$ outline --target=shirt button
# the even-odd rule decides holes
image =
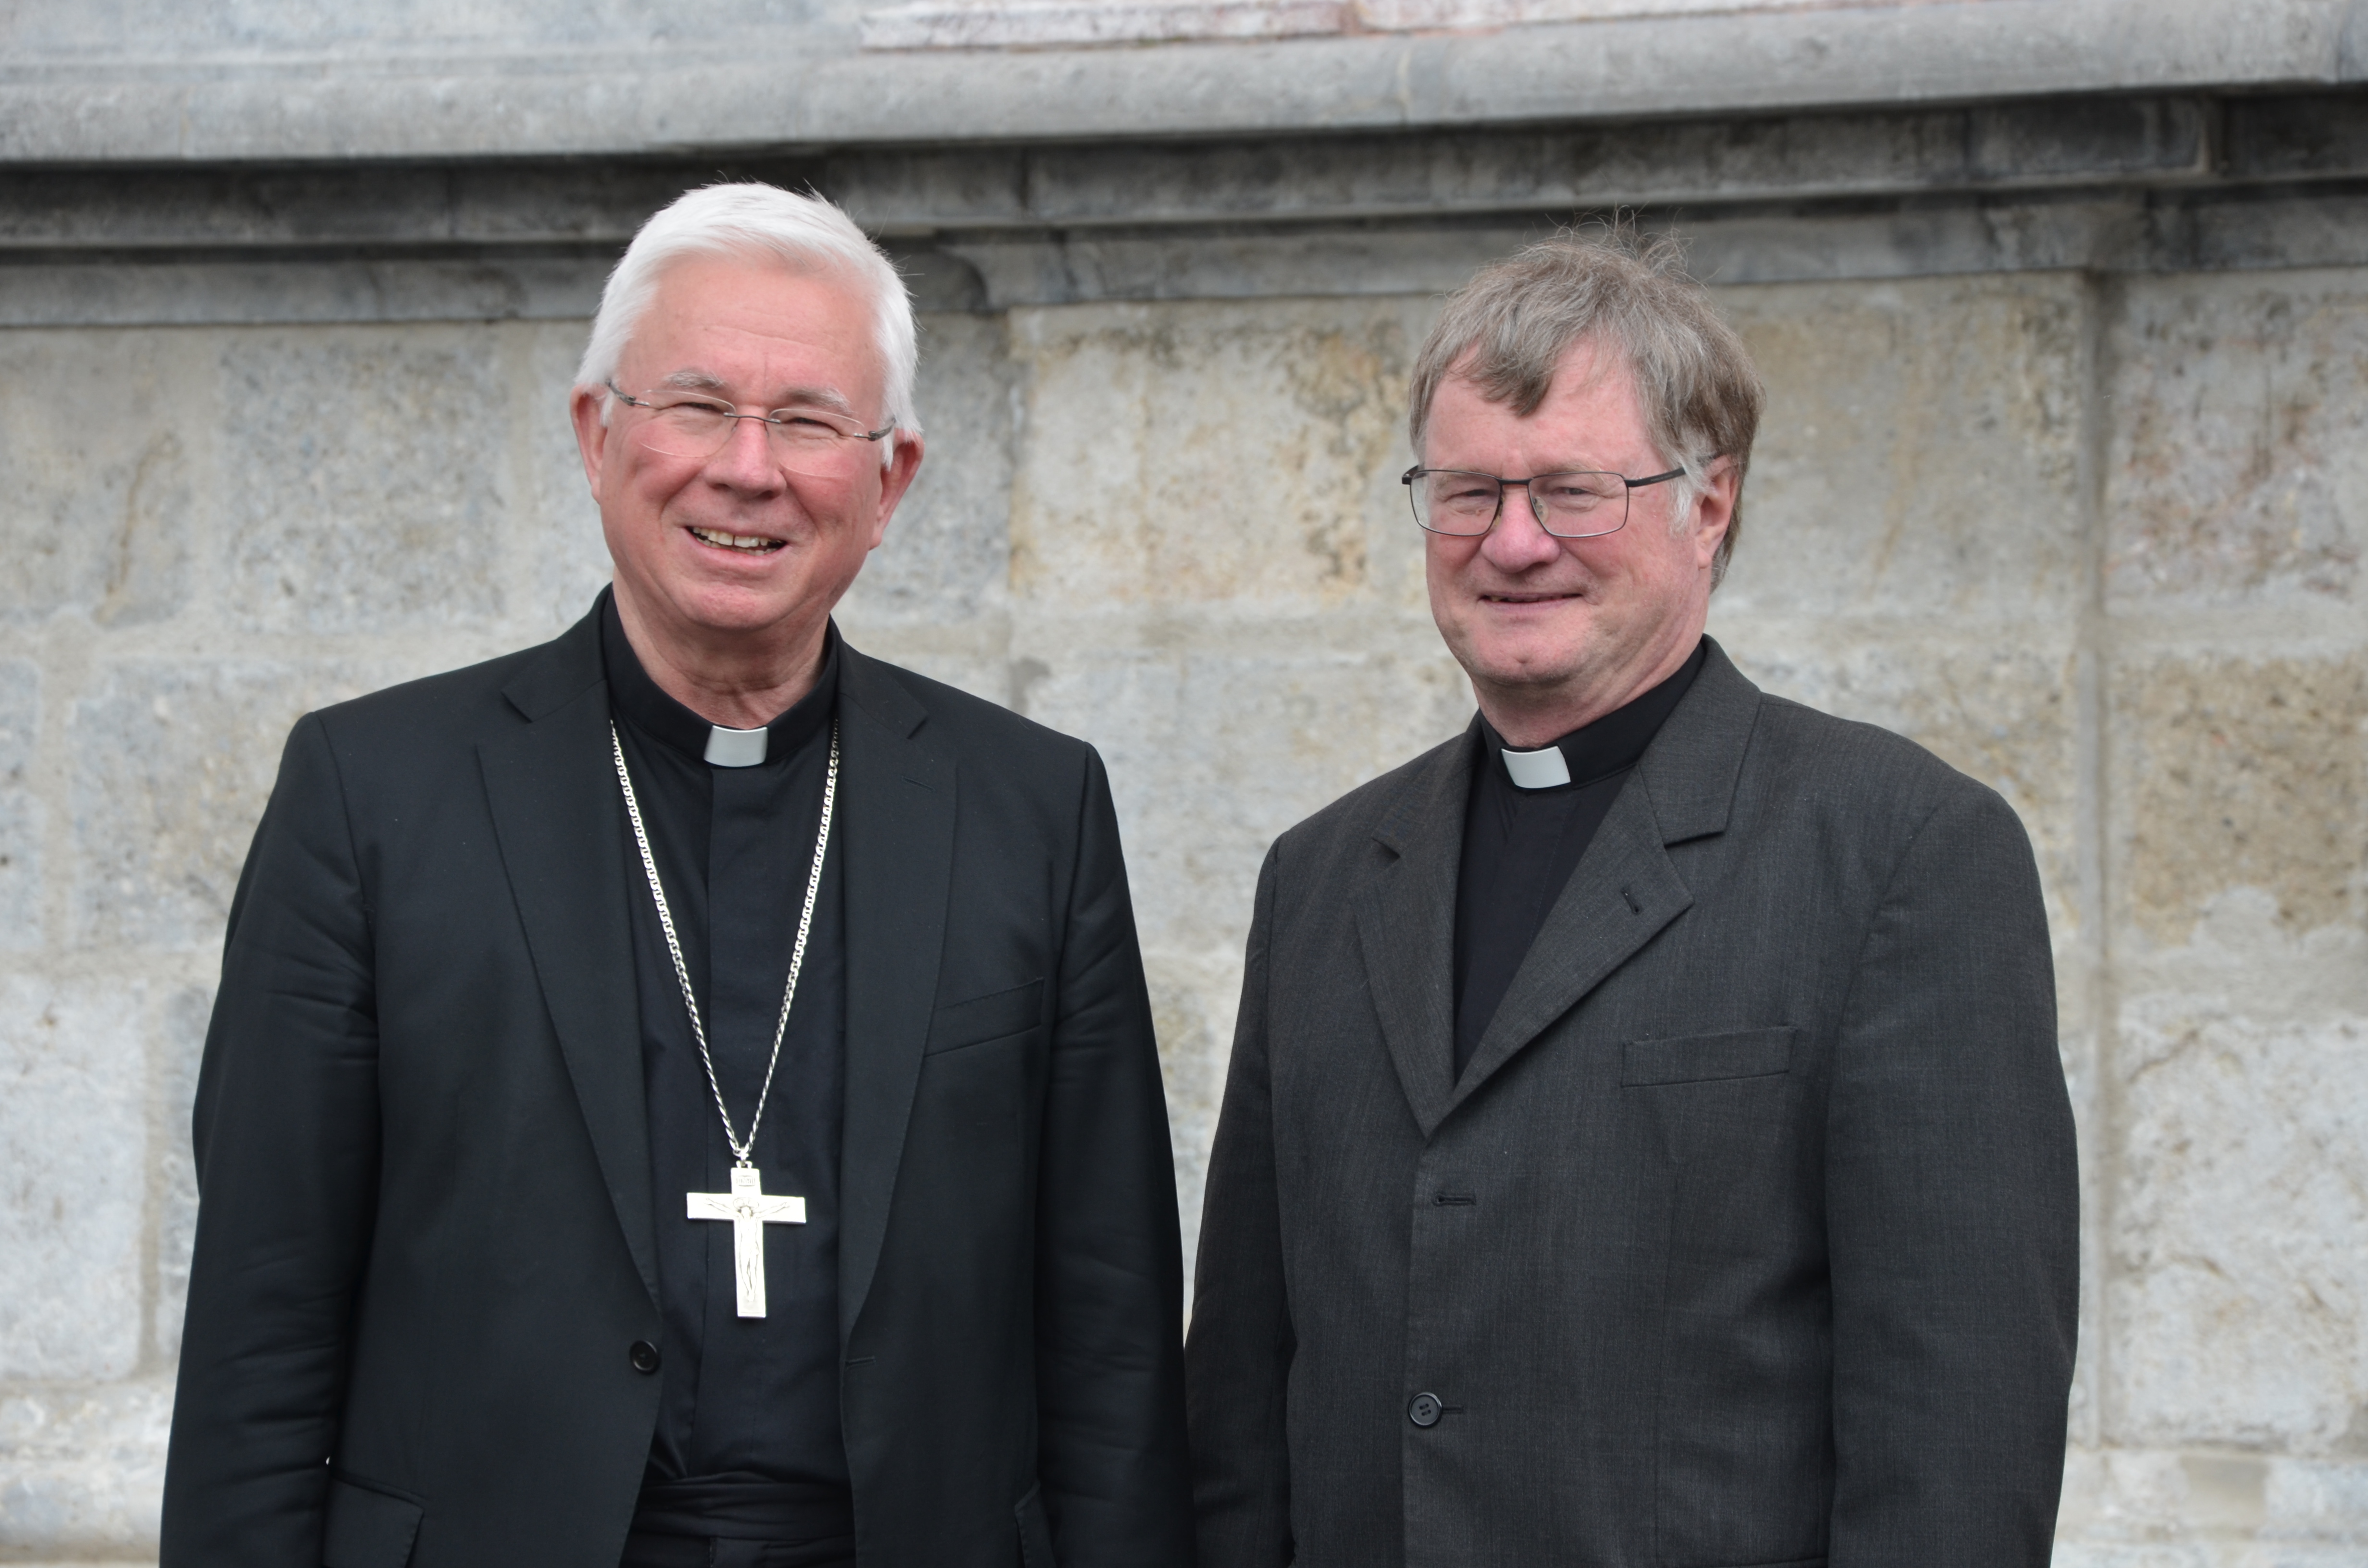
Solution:
[[[1427,1392],[1415,1394],[1408,1406],[1408,1415],[1413,1424],[1421,1428],[1428,1428],[1437,1424],[1443,1411],[1443,1405],[1435,1394]]]
[[[657,1347],[648,1342],[637,1340],[630,1346],[629,1358],[633,1369],[643,1374],[652,1374],[657,1371],[661,1364],[661,1358]]]

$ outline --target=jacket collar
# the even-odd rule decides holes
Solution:
[[[1702,671],[1640,759],[1544,923],[1463,1074],[1452,1073],[1453,926],[1462,840],[1478,729],[1432,752],[1410,771],[1372,832],[1392,858],[1360,895],[1355,917],[1383,1032],[1409,1104],[1425,1135],[1691,905],[1692,896],[1665,853],[1667,846],[1724,831],[1762,697],[1713,641],[1706,638]]]
[[[497,838],[542,993],[627,1245],[655,1302],[655,1223],[629,908],[628,827],[610,761],[609,711],[597,609],[558,639],[529,653],[502,690],[522,722],[478,747]],[[839,643],[842,747],[840,817],[833,835],[844,855],[848,959],[847,1075],[842,1148],[841,1335],[851,1331],[877,1270],[934,997],[952,869],[957,767],[928,737],[926,709],[887,666]]]

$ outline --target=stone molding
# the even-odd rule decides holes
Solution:
[[[613,17],[462,38],[433,30],[325,46],[292,27],[263,42],[216,37],[202,7],[140,31],[141,58],[118,42],[65,35],[36,7],[0,29],[0,165],[610,155],[1034,140],[1238,135],[1745,113],[1884,103],[1943,103],[2066,94],[2341,85],[2361,81],[2368,56],[2368,0],[1959,0],[1544,21],[1475,31],[1405,32],[999,52],[984,69],[977,51],[865,51],[849,6],[824,6],[811,25],[722,20],[658,28]]]
[[[1898,0],[908,0],[865,13],[860,32],[865,50],[1050,48],[1399,32],[1468,30],[1669,17],[1884,7]]]
[[[1617,212],[1686,238],[1699,273],[1729,283],[2064,269],[2138,273],[2368,263],[2368,94],[2152,95],[1632,123],[1081,145],[1053,143],[836,150],[801,158],[457,161],[431,164],[0,170],[0,325],[570,318],[589,314],[609,265],[645,216],[689,185],[751,177],[829,193],[896,251],[922,309],[969,310],[1078,301],[1444,291],[1479,265],[1561,223]]]

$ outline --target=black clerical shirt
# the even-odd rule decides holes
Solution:
[[[658,1246],[664,1388],[636,1529],[799,1540],[800,1499],[842,1509],[848,1476],[839,1415],[837,1262],[845,1004],[840,851],[827,852],[802,975],[754,1153],[766,1192],[803,1197],[805,1223],[764,1225],[768,1315],[737,1317],[732,1224],[687,1218],[688,1192],[727,1193],[732,1160],[637,851],[629,854],[629,881]],[[812,862],[841,667],[833,628],[814,690],[769,724],[765,761],[734,768],[703,760],[711,725],[655,686],[627,642],[612,601],[603,596],[603,650],[612,709],[692,984],[701,1004],[716,1073],[739,1132],[746,1137],[762,1085]]]
[[[1506,744],[1483,717],[1475,724],[1479,755],[1474,758],[1459,879],[1454,951],[1455,996],[1454,1069],[1461,1077],[1543,925],[1636,762],[1692,683],[1705,658],[1701,644],[1672,676],[1613,711],[1556,740],[1571,780],[1561,786],[1528,790],[1515,784],[1501,755]]]

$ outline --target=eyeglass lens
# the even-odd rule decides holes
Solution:
[[[1522,485],[1508,486],[1493,475],[1454,471],[1429,471],[1419,475],[1408,488],[1418,524],[1433,532],[1469,536],[1487,533],[1496,521],[1508,488],[1525,490],[1533,515],[1546,532],[1563,538],[1583,538],[1616,531],[1625,523],[1629,487],[1620,475],[1607,472],[1576,472],[1537,475]]]

